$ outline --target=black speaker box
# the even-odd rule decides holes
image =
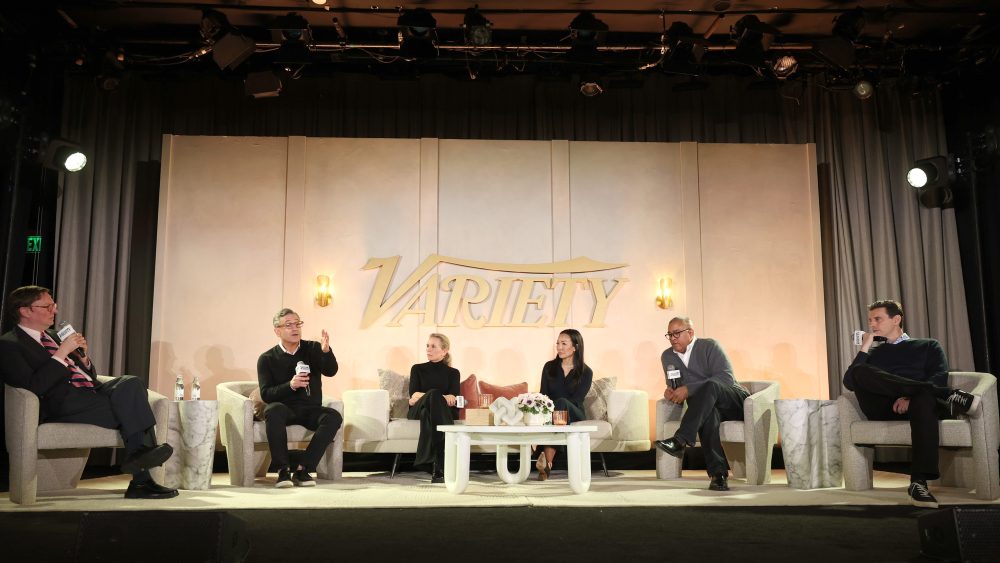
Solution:
[[[221,511],[143,511],[139,512],[85,512],[80,521],[73,561],[104,562],[140,561],[145,562],[214,562],[233,563],[245,561],[250,549],[250,543],[245,521]]]
[[[927,513],[918,517],[921,551],[923,555],[948,561],[959,561],[964,563],[993,562],[1000,562],[1000,507],[956,507]]]

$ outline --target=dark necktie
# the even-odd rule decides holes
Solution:
[[[93,388],[94,384],[91,378],[81,370],[71,358],[67,357],[66,360],[70,375],[69,381],[76,387]],[[58,346],[54,341],[44,330],[41,334],[41,344],[52,356],[58,350]]]

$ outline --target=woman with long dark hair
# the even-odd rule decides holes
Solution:
[[[420,431],[414,467],[423,468],[432,474],[432,483],[443,482],[444,433],[435,429],[439,425],[453,424],[457,417],[456,396],[460,394],[460,372],[450,366],[450,341],[444,334],[434,333],[429,336],[426,346],[426,354],[428,362],[412,366],[410,373],[409,391],[410,393],[408,419],[420,421]]]
[[[542,371],[540,393],[547,395],[554,403],[555,409],[568,411],[569,422],[585,420],[584,400],[591,387],[593,376],[591,368],[584,363],[584,343],[581,333],[573,328],[561,331],[556,342],[556,357],[545,364]],[[556,452],[556,448],[552,446],[544,446],[536,464],[540,480],[546,480],[549,475]]]

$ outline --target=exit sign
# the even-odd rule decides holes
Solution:
[[[28,235],[27,238],[26,253],[40,253],[42,250],[42,236],[38,235]]]

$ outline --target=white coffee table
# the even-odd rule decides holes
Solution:
[[[461,494],[467,487],[469,479],[470,449],[472,445],[497,445],[496,465],[497,473],[505,483],[514,484],[526,481],[531,469],[531,445],[565,445],[567,449],[568,480],[573,493],[581,494],[588,491],[591,483],[590,456],[590,433],[597,430],[596,426],[575,425],[561,426],[550,425],[542,426],[494,426],[442,425],[437,429],[445,433],[445,483],[448,491],[454,494]],[[508,446],[520,446],[520,467],[517,474],[510,474],[507,464]]]

